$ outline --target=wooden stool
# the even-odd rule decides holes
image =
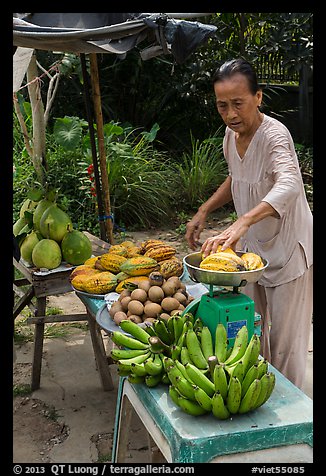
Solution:
[[[71,272],[74,267],[70,265],[62,265],[54,270],[46,272],[41,272],[34,268],[28,268],[21,261],[13,260],[14,267],[20,271],[24,277],[15,280],[13,285],[15,294],[19,296],[19,298],[13,309],[13,314],[14,320],[27,305],[33,311],[35,316],[27,319],[27,324],[35,324],[34,339],[34,347],[32,367],[31,387],[32,391],[37,390],[40,386],[44,333],[44,327],[45,323],[83,321],[88,321],[96,363],[99,370],[102,386],[104,390],[111,390],[114,388],[105,351],[101,332],[94,318],[89,312],[65,315],[61,314],[46,316],[46,296],[62,294],[73,291],[69,279]],[[90,240],[92,244],[92,253],[96,256],[104,253],[110,248],[109,244],[92,235],[87,232],[83,232]],[[19,288],[24,285],[30,285],[25,293]],[[34,297],[36,298],[36,306],[31,302]]]

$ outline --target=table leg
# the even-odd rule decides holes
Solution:
[[[114,388],[112,377],[110,372],[109,365],[103,342],[103,339],[98,325],[95,320],[89,312],[87,312],[88,321],[91,338],[95,357],[97,366],[99,372],[103,390],[108,391],[113,390]]]
[[[33,357],[32,370],[31,387],[32,391],[36,390],[40,388],[40,382],[42,362],[43,345],[44,335],[44,321],[35,324],[34,335],[34,350]],[[37,298],[37,309],[36,313],[38,317],[45,316],[46,310],[46,297]]]

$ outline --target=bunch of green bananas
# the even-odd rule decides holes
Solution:
[[[172,316],[166,321],[159,319],[154,322],[152,326],[142,328],[132,321],[126,320],[121,321],[120,326],[125,333],[118,331],[113,332],[110,336],[112,340],[119,348],[113,348],[111,351],[111,358],[117,362],[118,372],[120,376],[127,376],[130,383],[144,383],[151,388],[161,382],[166,384],[170,383],[164,364],[164,357],[167,356],[173,359],[178,359],[180,354],[185,332],[184,324],[189,322],[193,323],[194,319],[192,313],[187,313],[182,316],[178,315]]]
[[[255,333],[248,342],[248,330],[245,325],[238,330],[233,346],[228,349],[227,333],[223,324],[217,324],[214,339],[208,327],[203,325],[202,321],[188,312],[182,316],[178,315],[172,316],[166,321],[159,319],[145,329],[126,319],[120,323],[121,328],[130,336],[118,331],[112,333],[111,338],[119,347],[111,351],[112,358],[117,361],[119,375],[126,376],[131,383],[144,383],[151,387],[161,382],[169,385],[169,393],[173,401],[185,412],[192,415],[200,415],[211,412],[217,419],[226,419],[237,413],[245,413],[255,409],[264,404],[270,396],[275,386],[275,374],[268,371],[268,361],[260,357],[260,339]]]

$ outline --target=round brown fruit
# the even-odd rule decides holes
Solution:
[[[120,322],[127,319],[127,315],[122,311],[119,311],[115,313],[113,319],[116,325],[120,325]]]
[[[154,271],[149,274],[149,281],[151,285],[152,286],[156,286],[154,285],[160,286],[163,284],[164,280],[164,278],[162,274],[158,271]]]
[[[160,304],[156,303],[149,303],[144,306],[144,312],[145,318],[156,318],[158,314],[159,314],[162,312],[162,308]]]
[[[173,296],[176,292],[178,288],[173,282],[166,281],[162,286],[162,288],[164,292],[165,296]]]
[[[119,298],[120,302],[124,297],[129,296],[131,295],[131,291],[127,289],[123,289],[125,290],[121,291]]]
[[[132,314],[140,316],[143,314],[144,310],[144,306],[142,302],[135,300],[131,300],[128,305],[128,311]]]
[[[147,299],[147,293],[145,290],[136,288],[132,291],[130,296],[132,300],[136,300],[141,302],[144,303]]]
[[[123,311],[123,308],[121,302],[117,301],[115,301],[111,306],[109,311],[109,315],[113,318],[116,312]]]
[[[182,304],[183,304],[187,301],[187,297],[182,293],[181,292],[177,292],[172,296],[176,299]]]
[[[179,308],[180,304],[180,302],[176,299],[172,297],[166,297],[162,300],[161,305],[162,307],[165,311],[170,312]]]
[[[147,280],[143,280],[138,283],[138,289],[142,289],[147,292],[148,292],[149,289],[151,285],[150,286],[150,282],[149,279],[145,279]]]
[[[164,293],[163,289],[159,286],[158,285],[154,285],[153,287],[152,285],[148,292],[148,296],[151,301],[155,303],[160,303],[164,297],[165,296]]]
[[[143,322],[141,317],[138,315],[133,314],[129,316],[128,315],[128,320],[129,320],[138,324],[142,322]]]
[[[131,300],[131,296],[126,296],[119,302],[121,302],[122,308],[122,309],[124,312],[128,310],[128,305]]]
[[[181,286],[182,283],[181,282],[179,278],[180,277],[174,276],[172,276],[167,279],[168,284],[169,283],[174,283],[176,285],[177,289]]]

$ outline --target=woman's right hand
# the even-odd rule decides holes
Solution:
[[[202,211],[198,211],[193,217],[186,225],[186,232],[185,237],[191,249],[194,250],[200,246],[199,237],[205,226],[206,216]]]

